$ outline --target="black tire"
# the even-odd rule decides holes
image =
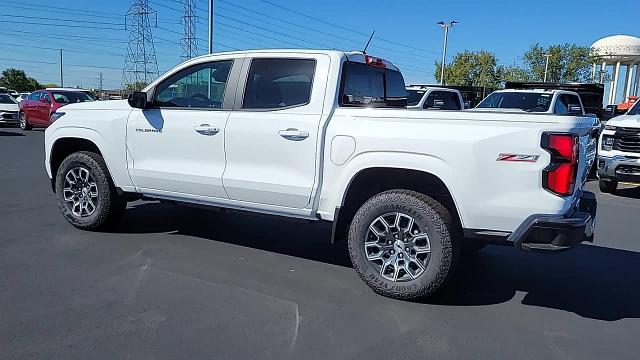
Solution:
[[[26,113],[22,112],[20,112],[19,115],[19,124],[20,128],[24,131],[27,131],[32,129],[32,126],[30,125],[26,116]]]
[[[618,182],[616,181],[600,179],[599,182],[599,187],[600,191],[604,193],[608,193],[612,194],[617,190]]]
[[[459,258],[460,238],[449,213],[444,206],[428,196],[413,191],[403,190],[390,190],[374,196],[364,203],[354,216],[349,230],[348,241],[349,252],[354,268],[363,281],[377,293],[387,297],[406,300],[416,300],[423,299],[436,294],[453,274]],[[368,261],[364,243],[368,235],[369,227],[382,215],[395,212],[408,215],[415,220],[415,224],[427,234],[431,250],[423,271],[415,278],[400,282],[387,279],[380,274],[384,271],[384,264],[379,270],[373,261]]]
[[[67,221],[77,228],[85,230],[97,230],[107,228],[115,223],[123,214],[127,203],[125,198],[118,195],[105,163],[102,157],[96,153],[85,151],[81,151],[72,154],[65,158],[58,169],[55,182],[56,194],[59,208]],[[79,216],[73,213],[70,205],[65,201],[64,197],[65,177],[70,170],[81,167],[87,169],[90,175],[95,182],[98,194],[94,212],[87,216]]]

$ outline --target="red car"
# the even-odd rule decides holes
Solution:
[[[20,111],[19,116],[20,127],[24,130],[29,130],[34,127],[48,127],[51,123],[51,114],[55,113],[60,108],[66,105],[75,103],[93,101],[94,99],[88,95],[80,91],[64,90],[39,90],[30,94],[26,99],[22,100],[19,104]]]

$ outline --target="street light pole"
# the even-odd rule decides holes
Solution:
[[[456,21],[451,21],[447,23],[446,22],[442,21],[438,23],[444,30],[444,39],[442,55],[441,72],[440,86],[445,84],[445,73],[446,57],[446,53],[448,41],[448,34],[449,30],[453,25],[459,23]]]
[[[60,49],[60,86],[63,87],[64,87],[63,69],[63,49]]]
[[[551,56],[551,54],[544,54],[542,55],[546,57],[546,63],[545,67],[544,78],[543,82],[547,82],[548,69],[549,65],[549,60]]]
[[[209,12],[208,33],[208,39],[209,43],[208,48],[208,53],[211,54],[213,53],[213,49],[214,29],[214,0],[209,0]]]

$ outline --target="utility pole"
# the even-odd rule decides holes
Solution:
[[[99,73],[98,74],[98,86],[99,92],[98,96],[100,100],[102,98],[103,90],[103,73],[101,72]]]
[[[60,56],[60,87],[64,87],[63,69],[63,49],[61,49],[59,50]]]
[[[208,49],[208,53],[211,54],[213,53],[214,28],[214,0],[209,0],[209,12],[208,33],[208,38],[209,42]]]
[[[133,0],[132,4],[126,16],[126,24],[130,24],[129,43],[123,71],[123,75],[122,86],[134,85],[137,87],[147,84],[158,76],[158,68],[154,42],[149,19],[149,15],[156,13],[149,6],[149,0]]]
[[[197,56],[198,52],[196,29],[197,18],[195,13],[196,7],[196,0],[182,0],[183,8],[183,15],[181,21],[184,27],[181,42],[183,52],[181,57],[183,61],[185,61]]]
[[[542,55],[546,57],[546,63],[545,67],[544,78],[543,82],[547,83],[548,70],[549,64],[549,60],[551,56],[551,54],[544,54]]]
[[[441,73],[440,85],[444,85],[445,83],[445,73],[446,59],[446,55],[448,40],[448,34],[449,30],[453,25],[459,23],[456,21],[451,21],[447,23],[446,22],[442,21],[438,23],[444,30],[444,41],[442,54]]]

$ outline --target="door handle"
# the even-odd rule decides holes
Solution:
[[[194,126],[194,130],[201,135],[210,136],[216,135],[219,131],[219,129],[208,124],[202,124],[198,126]]]
[[[288,140],[295,141],[301,141],[309,137],[309,133],[306,131],[301,131],[297,129],[293,128],[289,128],[285,130],[280,130],[278,133],[280,136]]]

